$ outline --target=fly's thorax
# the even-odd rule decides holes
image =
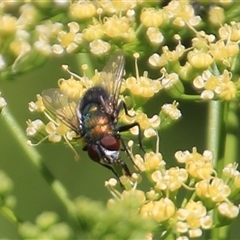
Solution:
[[[104,88],[100,87],[93,87],[89,89],[85,92],[85,93],[82,99],[81,100],[79,107],[79,112],[83,114],[84,116],[84,112],[87,112],[87,110],[89,107],[89,105],[97,104],[95,105],[100,106],[102,105],[102,101],[106,101],[109,97],[108,94]]]

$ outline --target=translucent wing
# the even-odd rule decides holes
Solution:
[[[124,52],[121,50],[111,57],[107,64],[104,68],[100,74],[100,79],[99,77],[100,84],[108,93],[110,97],[109,102],[111,103],[113,110],[115,110],[118,104],[119,93],[121,88],[122,79],[124,71],[125,63]]]
[[[51,88],[53,89],[47,89],[42,92],[42,96],[43,102],[46,108],[61,121],[77,133],[79,133],[79,122],[76,113],[77,104],[75,101],[71,100],[65,95],[60,91],[62,90],[55,88]]]

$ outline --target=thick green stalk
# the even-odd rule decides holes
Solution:
[[[208,114],[207,139],[207,149],[212,151],[214,155],[214,167],[220,175],[222,169],[225,162],[226,150],[226,144],[227,130],[226,132],[227,127],[228,109],[229,104],[225,102],[216,101],[212,101],[209,103]],[[216,239],[228,239],[229,227],[219,228],[215,228],[210,232],[211,236],[206,236],[207,238]],[[213,221],[218,222],[216,210],[213,213]]]
[[[224,104],[219,101],[210,101],[208,107],[208,117],[207,138],[207,149],[213,152],[214,156],[214,168],[218,170],[220,164],[222,167],[222,162],[224,157],[225,135],[225,125],[224,116],[223,105]],[[206,239],[219,239],[220,235],[219,234],[219,229],[215,228],[214,228],[209,232],[209,236],[207,233]],[[224,231],[221,231],[221,235],[225,237],[227,237],[228,229],[224,229]],[[213,221],[216,222],[217,220],[216,212],[214,212],[213,215]]]
[[[224,166],[225,166],[230,163],[237,162],[237,158],[239,145],[239,122],[237,114],[237,111],[239,107],[239,104],[235,102],[231,102],[229,106],[228,115],[227,114],[226,133],[226,143],[225,147]]]
[[[219,159],[220,140],[222,120],[222,106],[220,101],[210,101],[208,107],[208,113],[207,132],[207,149],[212,151],[214,154],[214,165],[216,166]]]

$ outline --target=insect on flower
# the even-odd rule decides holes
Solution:
[[[131,176],[131,172],[125,162],[119,156],[121,149],[125,150],[130,158],[129,151],[121,137],[120,132],[127,131],[136,125],[139,129],[139,134],[138,138],[141,149],[143,149],[141,139],[140,125],[136,122],[128,125],[119,126],[118,121],[119,114],[121,110],[125,110],[125,114],[129,115],[125,103],[119,99],[119,95],[124,71],[125,61],[123,51],[119,51],[113,56],[110,59],[100,74],[98,82],[92,87],[86,91],[79,103],[76,103],[63,94],[60,89],[49,89],[42,92],[43,102],[46,108],[60,120],[70,128],[77,133],[78,137],[83,139],[85,144],[83,150],[88,152],[89,157],[94,161],[109,169],[118,177],[119,176],[112,166],[115,165],[120,165],[126,176]],[[75,106],[74,111],[70,110]]]

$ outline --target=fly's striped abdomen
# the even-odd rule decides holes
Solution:
[[[114,134],[113,127],[108,118],[106,114],[101,110],[99,106],[93,105],[91,103],[91,107],[89,109],[88,113],[84,116],[83,117],[83,123],[84,133],[85,133],[83,137],[88,141],[88,140],[92,142],[100,139],[104,136]]]

